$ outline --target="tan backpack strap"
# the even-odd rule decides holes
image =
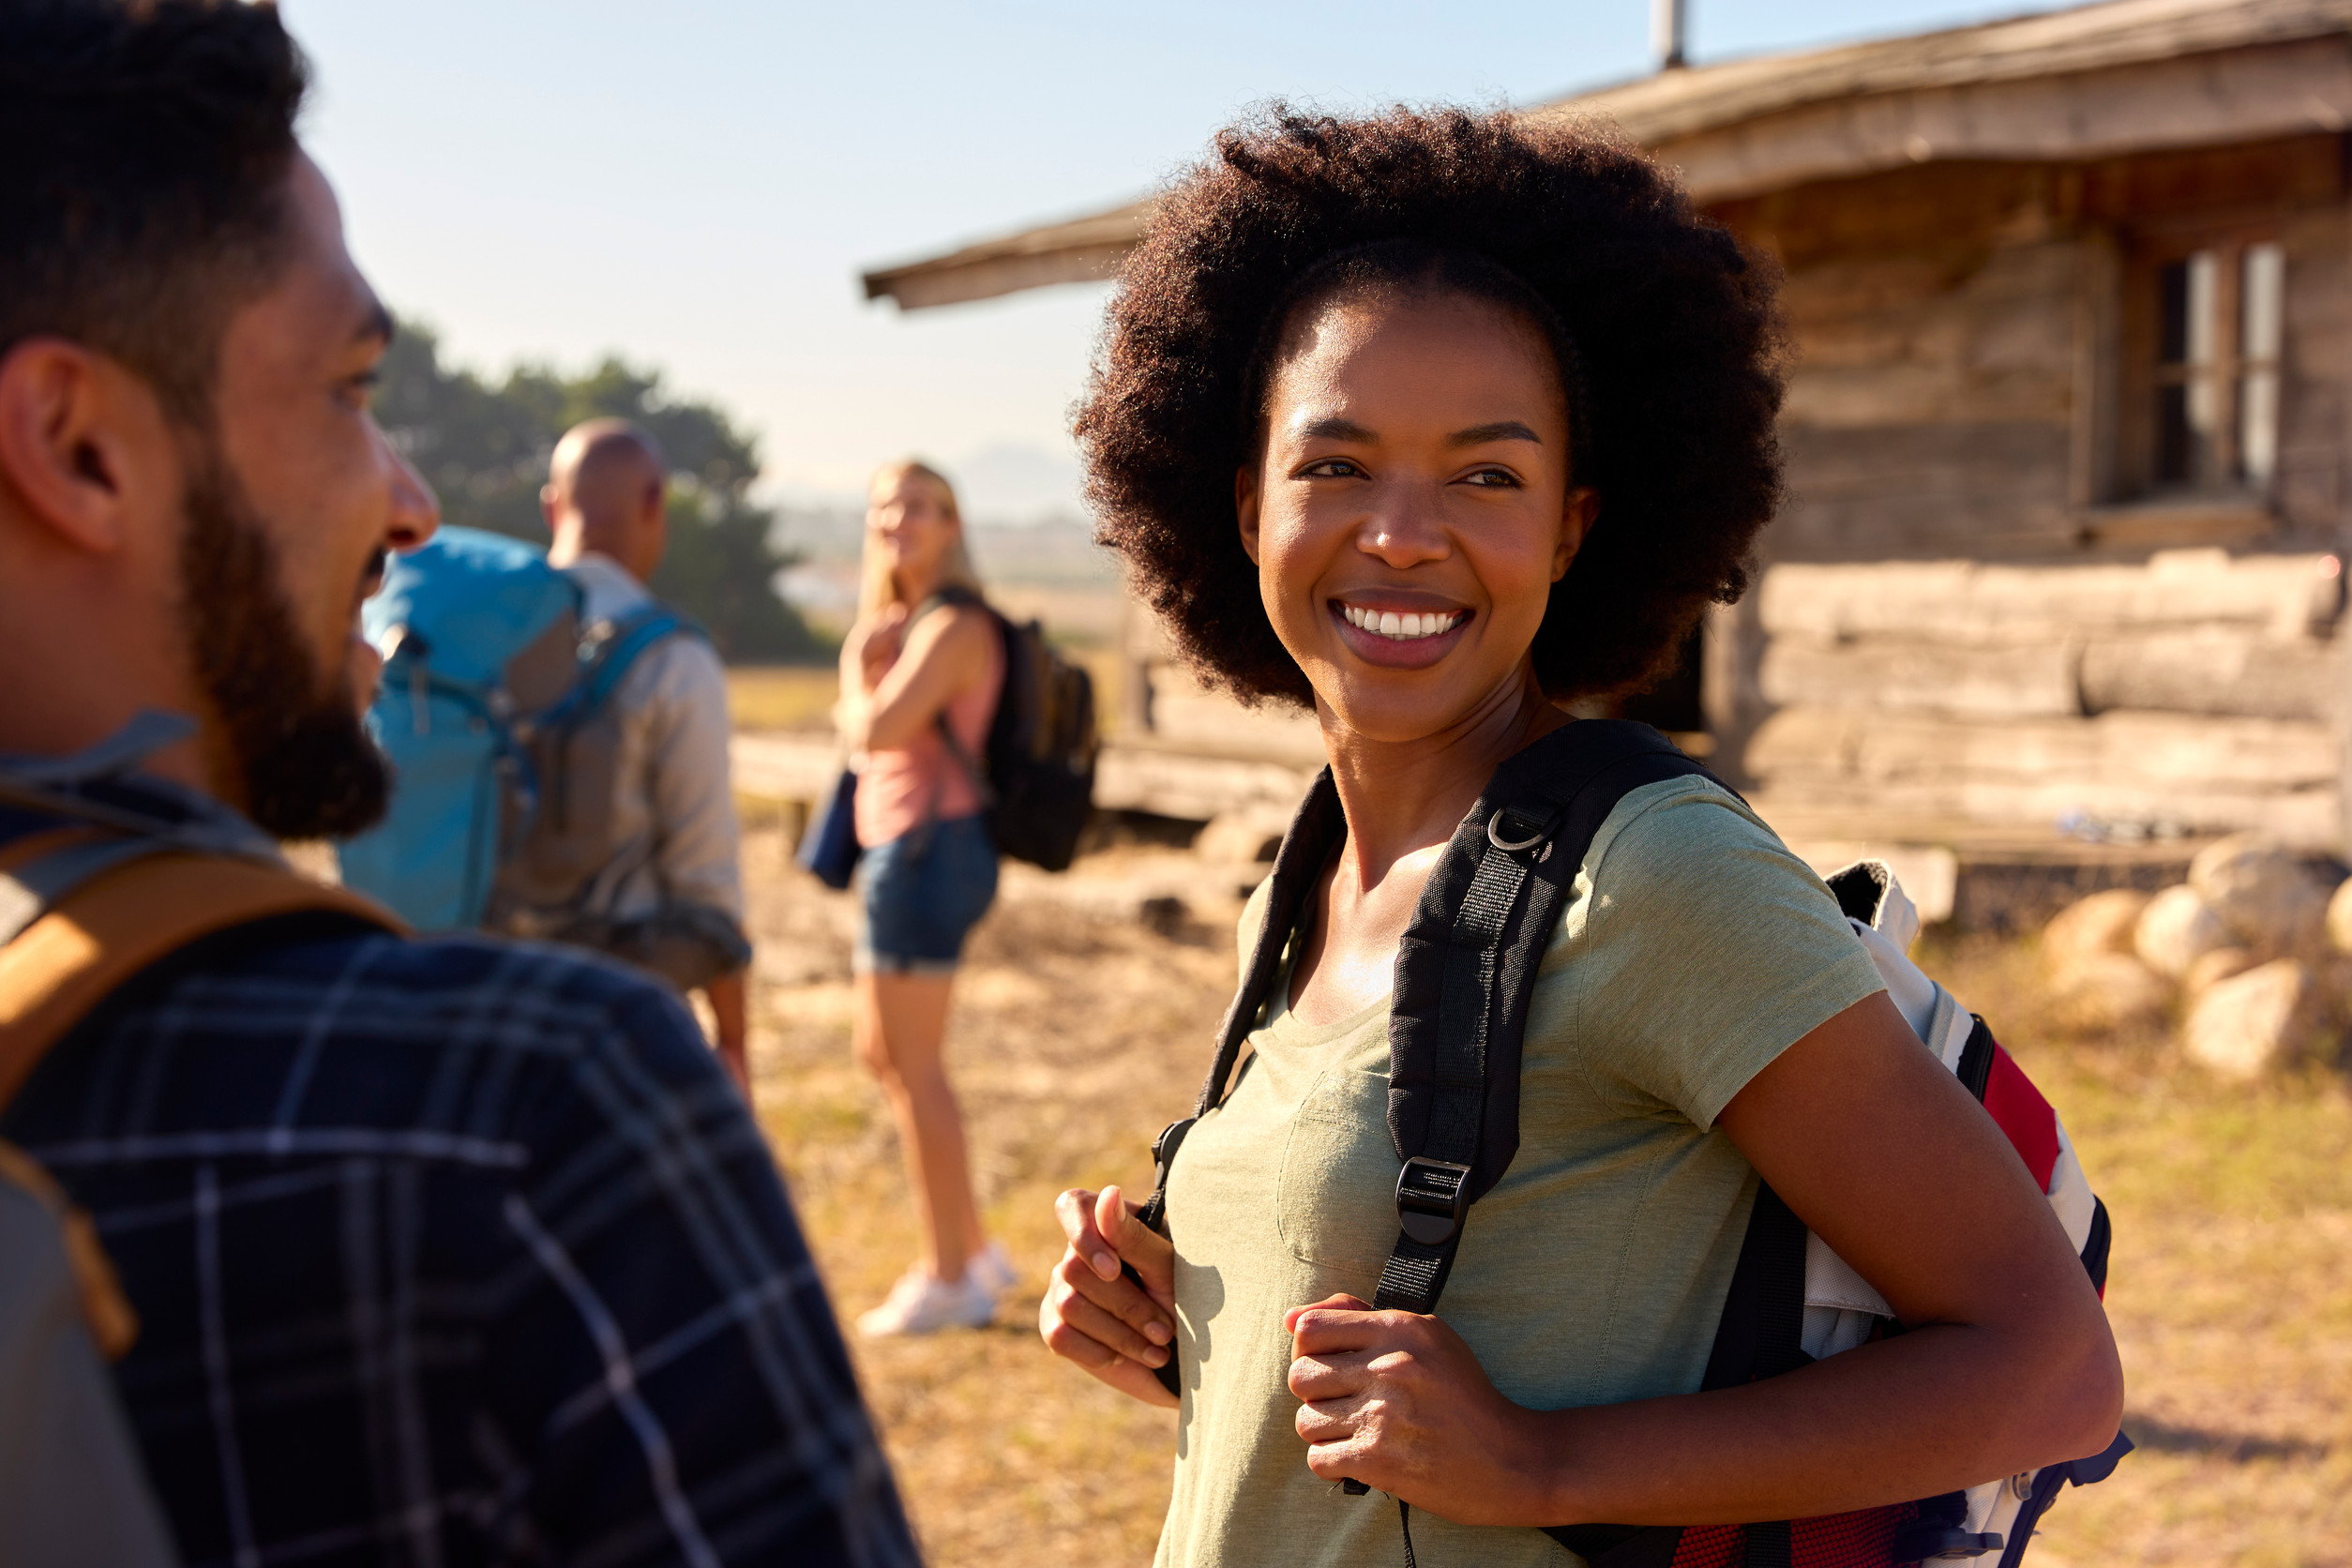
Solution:
[[[0,1139],[0,1180],[23,1189],[48,1209],[57,1223],[72,1272],[84,1321],[98,1350],[110,1360],[119,1360],[132,1348],[140,1324],[88,1214],[71,1203],[49,1173],[15,1145]]]
[[[171,851],[143,856],[108,870],[73,890],[0,950],[0,1106],[5,1106],[51,1046],[115,988],[156,962],[198,939],[262,919],[308,912],[340,913],[393,932],[406,932],[398,917],[368,898],[260,862]]]

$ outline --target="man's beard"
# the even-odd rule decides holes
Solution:
[[[366,731],[345,681],[324,682],[280,585],[275,549],[218,447],[194,453],[185,500],[187,525],[180,561],[183,630],[199,685],[217,711],[242,786],[246,815],[263,829],[282,840],[350,837],[381,820],[391,785],[385,762]]]

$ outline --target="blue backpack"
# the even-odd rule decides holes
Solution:
[[[614,855],[610,816],[618,744],[609,700],[638,656],[664,638],[691,627],[682,617],[653,605],[619,622],[585,624],[580,589],[536,548],[499,535],[453,526],[418,550],[391,558],[383,588],[363,607],[362,631],[385,660],[383,681],[369,716],[369,728],[396,772],[390,807],[383,823],[340,846],[344,882],[389,907],[420,932],[497,925],[501,905],[557,908],[580,900]]]

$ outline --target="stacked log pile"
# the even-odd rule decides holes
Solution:
[[[2036,565],[1949,562],[1774,565],[1763,578],[1757,612],[1765,641],[1756,680],[1772,711],[1747,745],[1744,766],[1765,798],[1812,808],[2043,827],[2071,815],[2137,834],[2206,834],[2253,829],[2284,844],[2318,846],[2338,840],[2339,716],[2346,675],[2335,635],[2344,590],[2337,557],[2311,553],[2233,557],[2218,549],[2162,551],[2144,564]]]

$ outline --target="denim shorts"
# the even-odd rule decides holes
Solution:
[[[864,852],[857,872],[864,920],[852,957],[858,972],[946,974],[955,970],[967,934],[991,904],[998,885],[998,854],[981,815],[935,822]]]

